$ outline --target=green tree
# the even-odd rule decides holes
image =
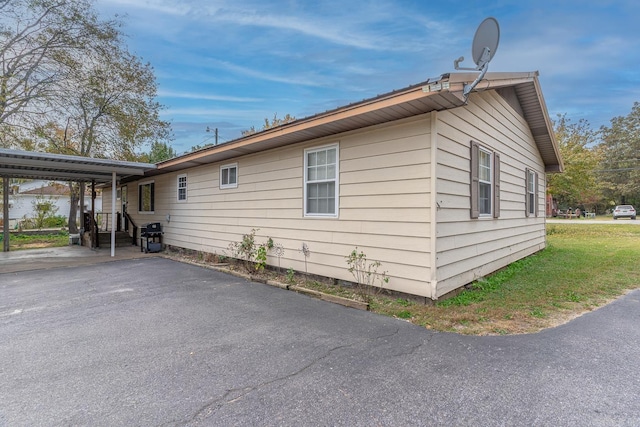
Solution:
[[[193,152],[206,148],[214,146],[214,144],[212,143],[205,143],[207,144],[199,145],[200,144],[191,147],[190,151]]]
[[[599,147],[602,157],[600,177],[607,196],[611,204],[623,204],[627,203],[640,204],[640,102],[635,102],[629,114],[625,116],[619,116],[611,119],[611,127],[602,126],[600,132],[602,141]]]
[[[79,156],[100,157],[127,160],[137,160],[136,149],[147,143],[164,142],[170,140],[170,128],[168,123],[159,119],[161,105],[155,101],[157,87],[152,67],[124,49],[120,38],[103,39],[80,58],[68,58],[69,78],[65,82],[67,98],[56,105],[46,126],[36,127],[37,135],[44,140],[48,149],[57,152],[72,152]]]
[[[139,156],[139,161],[151,163],[156,163],[173,158],[177,156],[177,154],[171,145],[165,142],[155,141],[151,143],[150,151],[148,153],[144,153]]]
[[[68,80],[68,65],[67,58],[71,56],[81,57],[83,52],[97,40],[112,38],[118,33],[117,24],[112,21],[100,21],[92,8],[89,0],[0,0],[0,128],[2,135],[0,142],[4,147],[15,146],[16,139],[24,138],[22,131],[30,131],[33,124],[41,120],[42,114],[47,112],[55,101],[65,100],[66,94],[59,84]]]
[[[35,228],[40,229],[44,227],[47,220],[54,217],[59,209],[56,205],[57,198],[51,196],[47,197],[42,194],[38,194],[32,203],[35,214],[34,219],[33,217]]]
[[[584,118],[573,124],[565,115],[559,115],[554,124],[554,132],[565,167],[563,173],[548,174],[548,190],[551,195],[556,198],[561,206],[569,206],[574,207],[580,204],[592,207],[601,201],[602,197],[595,171],[597,167],[599,158],[597,149],[591,148],[596,144],[597,133],[592,130],[588,122]]]
[[[289,114],[286,114],[284,118],[281,119],[277,117],[277,113],[274,113],[273,119],[269,121],[269,118],[265,118],[263,126],[261,130],[256,130],[255,126],[241,132],[242,136],[248,136],[256,133],[262,131],[276,127],[285,124],[292,122],[297,119]]]
[[[135,161],[140,160],[136,150],[148,143],[165,143],[171,139],[169,124],[158,117],[162,106],[155,101],[157,86],[152,67],[128,51],[124,43],[123,36],[113,23],[104,25],[113,30],[98,33],[79,50],[70,50],[61,55],[58,62],[65,72],[65,78],[56,81],[55,90],[64,93],[65,97],[53,97],[49,99],[46,120],[32,127],[36,149],[48,152]],[[69,218],[69,230],[77,233],[76,221],[78,200],[83,188],[82,184],[69,183],[71,194]]]

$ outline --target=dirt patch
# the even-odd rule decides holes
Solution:
[[[17,245],[15,249],[21,250],[22,249],[37,249],[51,247],[51,244],[47,242],[38,242],[36,243],[29,243],[21,244]]]

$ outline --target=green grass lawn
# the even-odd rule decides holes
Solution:
[[[547,224],[548,247],[539,253],[519,261],[491,276],[474,283],[471,288],[454,297],[430,306],[401,299],[379,298],[372,305],[373,311],[407,319],[412,322],[432,329],[470,334],[503,334],[535,332],[564,322],[578,315],[602,305],[632,289],[640,288],[640,226],[622,222],[614,224]]]
[[[57,233],[53,233],[42,235],[31,234],[11,233],[9,240],[10,251],[48,247],[56,247],[67,246],[69,243],[69,236],[68,232],[59,232]],[[0,242],[4,241],[1,233],[0,232]]]

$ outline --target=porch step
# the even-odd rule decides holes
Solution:
[[[128,232],[116,232],[115,237],[116,247],[123,247],[132,245],[132,239]],[[99,247],[107,247],[111,245],[111,231],[105,232],[99,232],[98,235]]]

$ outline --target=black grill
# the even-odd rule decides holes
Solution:
[[[155,222],[142,225],[140,231],[141,245],[141,252],[144,251],[145,253],[152,252],[160,252],[162,249],[162,244],[161,242],[163,233],[160,222]]]
[[[141,230],[141,235],[143,235],[146,237],[152,237],[157,234],[158,235],[162,234],[161,222],[153,222],[155,223],[150,223],[142,225]]]

